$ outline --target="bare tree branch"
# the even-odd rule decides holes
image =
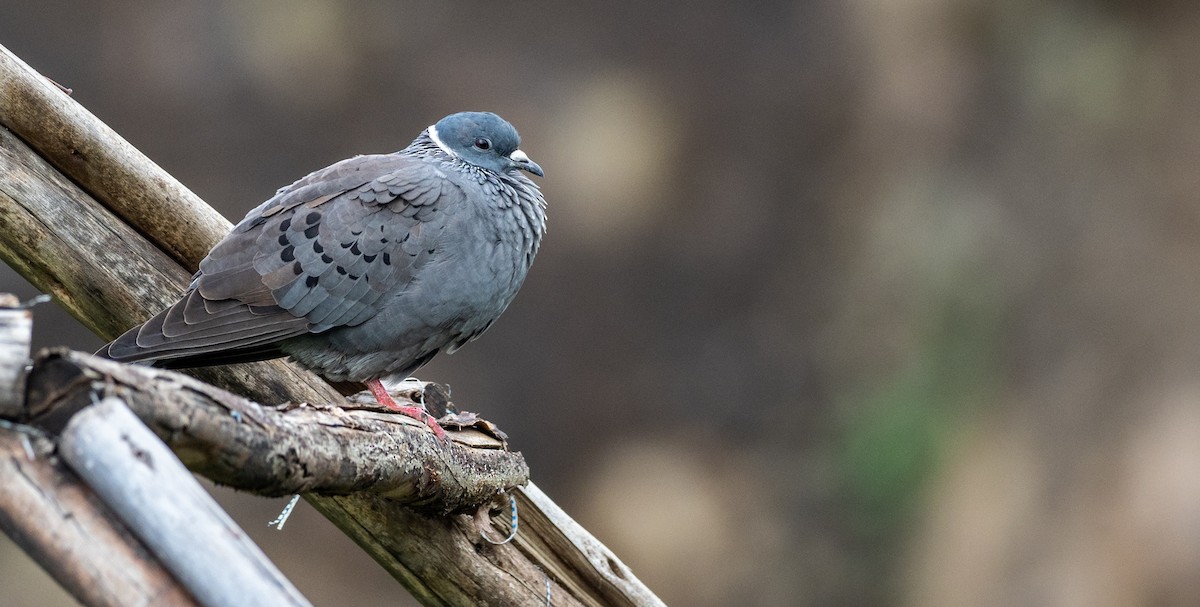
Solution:
[[[197,604],[185,590],[88,488],[53,455],[55,446],[48,438],[10,428],[0,428],[0,528],[29,554],[81,603],[96,607],[124,607],[130,605],[192,606]]]
[[[156,247],[190,270],[232,226],[227,220],[66,94],[7,50],[0,50],[0,122],[16,133],[62,173],[103,202],[104,206],[134,226],[142,226]],[[154,234],[188,233],[188,238],[154,238]],[[180,206],[186,207],[190,212],[178,213]]]
[[[100,399],[116,395],[166,443],[190,469],[218,483],[269,497],[312,492],[327,495],[370,491],[408,505],[421,506],[436,512],[471,511],[500,493],[528,481],[528,469],[521,455],[505,450],[499,441],[474,430],[455,433],[462,442],[473,442],[476,448],[443,449],[439,444],[423,439],[419,421],[388,413],[372,402],[360,405],[267,407],[172,371],[122,364],[75,352],[54,349],[38,356],[29,377],[29,399],[24,418],[51,431],[59,431],[75,413]]]
[[[47,570],[77,599],[89,605],[119,606],[140,604],[195,605],[194,600],[112,513],[55,455],[55,442],[35,428],[4,422],[0,428],[0,528]],[[29,310],[19,308],[15,296],[0,293],[0,401],[0,417],[11,419],[22,414],[24,407],[25,370],[28,363],[32,327]]]
[[[0,294],[0,417],[14,418],[18,416],[24,403],[25,383],[25,367],[30,355],[32,323],[32,316],[29,310],[19,308],[19,302],[15,296],[10,294]]]
[[[119,398],[110,396],[73,416],[60,436],[58,453],[189,590],[205,607],[223,607],[231,605],[262,605],[306,607],[310,604],[220,507],[162,442],[134,416]]]

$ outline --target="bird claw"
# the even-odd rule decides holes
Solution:
[[[422,422],[430,429],[439,440],[444,442],[447,438],[447,434],[434,417],[427,412],[424,407],[418,406],[405,406],[393,402],[392,404],[380,403],[389,409]]]
[[[440,442],[444,442],[448,439],[445,430],[439,425],[437,421],[424,407],[419,405],[407,406],[397,403],[378,379],[366,382],[368,387],[375,397],[378,403],[391,410],[424,423],[434,434]]]

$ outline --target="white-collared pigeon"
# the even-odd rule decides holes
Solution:
[[[485,331],[512,301],[532,264],[545,231],[545,201],[538,188],[523,172],[543,176],[542,168],[520,150],[517,130],[499,116],[483,111],[450,114],[420,134],[408,147],[396,153],[356,156],[315,172],[286,187],[251,212],[203,260],[186,293],[174,305],[110,343],[97,354],[119,361],[148,361],[156,367],[177,368],[246,362],[285,356],[333,381],[365,382],[381,404],[426,422],[440,438],[444,432],[421,407],[400,407],[383,388],[380,378],[411,373],[440,352],[452,352]]]

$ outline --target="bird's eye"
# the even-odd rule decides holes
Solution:
[[[491,148],[492,144],[490,140],[486,138],[481,137],[474,140],[474,146],[478,149],[485,151],[489,150]]]

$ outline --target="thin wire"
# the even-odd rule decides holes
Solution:
[[[36,427],[0,419],[0,427],[15,432],[19,435],[22,448],[28,460],[32,461],[36,460],[36,452],[29,438],[31,435],[43,438],[47,437],[47,433]]]
[[[24,302],[19,303],[17,306],[18,309],[29,309],[37,305],[48,302],[52,300],[52,296],[48,294],[40,294]]]
[[[295,494],[281,512],[275,519],[268,523],[268,527],[274,527],[278,530],[282,530],[285,524],[299,500],[301,495]]]
[[[540,572],[542,572],[545,578],[546,596],[546,607],[551,607],[551,581],[548,575],[539,567],[535,565],[535,568]]]
[[[514,496],[510,493],[511,520],[510,518],[511,530],[507,538],[501,541],[495,541],[488,536],[484,530],[480,530],[481,537],[490,543],[496,545],[502,545],[507,543],[514,539],[518,529],[518,523],[517,504]]]

